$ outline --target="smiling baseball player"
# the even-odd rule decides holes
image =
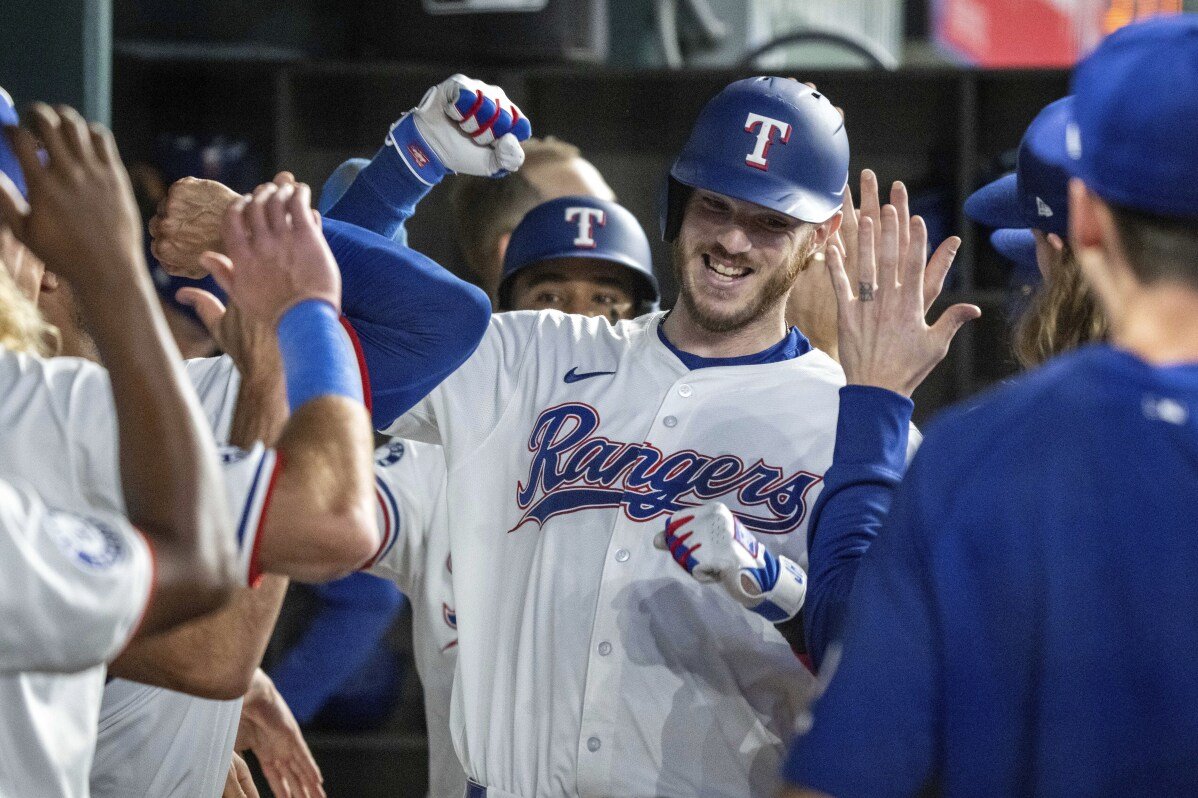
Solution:
[[[616,324],[552,312],[498,314],[475,355],[411,412],[393,422],[376,414],[376,421],[393,433],[444,445],[459,656],[452,706],[455,743],[476,794],[494,796],[756,794],[767,792],[811,680],[770,622],[717,599],[652,548],[652,538],[667,515],[709,499],[721,499],[771,548],[802,562],[805,515],[831,458],[840,368],[782,321],[790,281],[837,228],[849,152],[840,117],[823,96],[791,80],[763,78],[734,83],[706,106],[674,171],[663,231],[674,244],[682,298],[676,311]],[[363,346],[372,375],[383,354]],[[373,310],[355,301],[345,304],[348,316]]]

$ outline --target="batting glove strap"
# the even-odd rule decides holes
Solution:
[[[766,564],[763,568],[746,569],[741,573],[756,582],[762,589],[758,602],[747,608],[775,624],[790,620],[800,612],[805,601],[806,581],[804,574],[797,564],[785,557],[777,557],[765,550],[764,557]],[[765,581],[758,577],[764,577]]]
[[[385,140],[385,144],[393,148],[414,176],[422,183],[429,186],[437,185],[449,171],[417,127],[414,112],[408,112],[392,125]]]

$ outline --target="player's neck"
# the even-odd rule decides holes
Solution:
[[[688,314],[685,303],[679,302],[663,322],[663,331],[672,345],[686,353],[705,358],[723,358],[747,356],[759,353],[778,343],[786,334],[786,324],[781,306],[762,314],[759,318],[739,329],[728,332],[713,332],[702,327]]]
[[[1114,344],[1135,354],[1147,362],[1160,365],[1198,362],[1198,291],[1175,283],[1164,283],[1159,285],[1140,287],[1127,301],[1111,340]]]

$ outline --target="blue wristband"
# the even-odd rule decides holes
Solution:
[[[327,301],[311,299],[299,303],[287,311],[279,321],[277,329],[285,376],[288,402],[293,412],[308,401],[327,395],[343,396],[359,402],[363,402],[362,381],[358,371],[357,357],[341,325],[337,311]]]
[[[385,139],[385,144],[390,145],[401,158],[414,176],[421,182],[428,186],[436,185],[450,171],[444,166],[420,133],[415,124],[415,118],[412,113],[408,113],[392,126]]]

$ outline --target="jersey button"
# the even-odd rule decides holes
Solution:
[[[601,741],[596,737],[590,737],[587,741],[587,747],[588,751],[593,752],[598,751],[601,747]]]
[[[663,424],[668,428],[672,428],[676,426],[677,422],[677,418],[671,415],[672,416],[666,416],[663,420]]]
[[[679,395],[685,398],[690,397],[693,393],[693,388],[688,384],[684,384],[679,387],[678,391]]]
[[[606,656],[610,654],[612,650],[612,645],[608,642],[603,640],[598,646],[598,653],[602,656]]]
[[[620,548],[615,554],[615,559],[619,562],[626,562],[630,556],[630,552],[626,549]]]

